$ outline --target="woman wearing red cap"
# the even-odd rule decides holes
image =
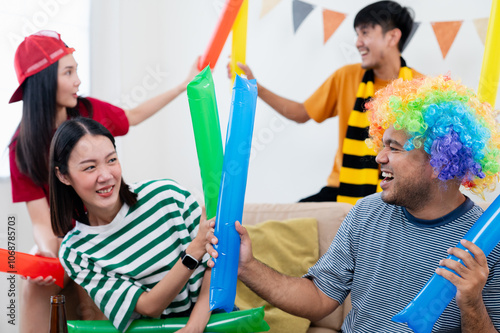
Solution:
[[[49,257],[57,257],[61,240],[52,233],[48,200],[48,156],[51,139],[57,127],[67,119],[81,116],[91,118],[101,123],[116,137],[127,133],[130,125],[136,125],[153,115],[185,90],[188,82],[197,74],[196,64],[191,68],[188,78],[175,88],[157,96],[130,110],[125,110],[93,98],[82,98],[77,95],[80,82],[77,72],[77,64],[72,54],[74,49],[66,46],[56,31],[41,31],[27,37],[19,46],[15,55],[15,70],[20,84],[9,102],[23,101],[23,113],[21,121],[9,147],[11,179],[13,202],[25,202],[32,222],[34,238],[37,248],[37,254]],[[22,322],[21,332],[42,332],[48,330],[49,307],[47,301],[50,295],[54,295],[60,291],[52,278],[31,277],[35,283],[27,283],[23,286],[21,300],[21,315],[25,318]]]

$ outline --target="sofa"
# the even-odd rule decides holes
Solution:
[[[343,220],[353,205],[345,203],[329,202],[321,202],[319,203],[259,204],[245,204],[243,215],[243,226],[256,226],[266,221],[272,220],[279,221],[285,224],[292,223],[294,219],[303,218],[314,218],[317,222],[317,235],[318,251],[317,258],[326,252]],[[321,320],[315,322],[311,322],[305,330],[299,329],[288,331],[294,333],[335,333],[340,332],[343,320],[351,309],[350,296],[334,312]],[[80,302],[68,306],[68,315],[69,319],[99,320],[105,319],[103,315],[100,311],[82,289],[70,283],[67,289],[69,294],[79,293],[80,297]],[[488,208],[489,203],[479,202],[478,204],[484,209]],[[266,317],[269,308],[266,305]],[[251,239],[255,246],[256,239]],[[259,306],[262,304],[256,304],[251,307]],[[276,330],[271,326],[271,332]],[[274,326],[281,326],[280,322]],[[267,237],[272,241],[273,237]]]

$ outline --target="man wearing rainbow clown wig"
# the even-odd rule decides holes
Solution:
[[[241,236],[239,279],[267,301],[290,313],[317,321],[334,311],[351,292],[352,309],[343,323],[342,332],[412,332],[406,325],[391,321],[392,317],[407,305],[435,272],[451,282],[457,289],[457,294],[434,325],[433,332],[497,332],[500,328],[500,244],[486,258],[480,247],[461,239],[484,211],[460,191],[461,186],[480,195],[486,190],[494,190],[499,174],[500,134],[494,112],[489,104],[480,102],[472,90],[445,76],[405,81],[399,79],[377,92],[368,107],[370,114],[370,137],[366,143],[378,152],[376,159],[384,176],[381,186],[383,191],[359,200],[346,217],[326,254],[301,278],[293,278],[280,274],[256,260],[252,255],[251,242],[245,228],[236,222],[236,228]],[[464,264],[445,258],[451,253],[462,260]],[[217,252],[208,244],[208,253],[217,258]],[[207,239],[214,245],[218,240],[210,233]],[[453,247],[460,242],[469,252]],[[443,267],[457,271],[459,277]]]

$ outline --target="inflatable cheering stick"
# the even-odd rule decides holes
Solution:
[[[247,36],[248,14],[248,0],[244,0],[239,11],[233,26],[232,31],[232,47],[230,60],[230,64],[232,84],[234,84],[236,74],[241,75],[245,73],[237,64],[239,63],[246,64],[246,52]]]
[[[482,99],[488,102],[493,106],[495,106],[495,104],[500,77],[500,63],[498,60],[498,55],[500,52],[500,28],[500,0],[493,0],[491,6],[490,16],[488,23],[486,38],[484,45],[483,59],[480,76],[478,91],[478,96]]]
[[[198,69],[200,70],[208,65],[213,69],[216,63],[235,21],[239,10],[244,0],[227,0],[214,32],[204,54],[202,55],[198,64]]]
[[[62,288],[64,287],[64,270],[58,258],[53,258],[38,256],[20,252],[13,251],[9,251],[5,249],[0,249],[0,272],[5,272],[10,274],[14,274],[34,278],[41,276],[44,278],[51,276],[56,279],[55,283]]]
[[[222,309],[228,312],[233,311],[236,289],[240,241],[240,237],[235,228],[235,222],[242,219],[244,201],[254,122],[257,94],[256,80],[248,80],[237,76],[235,80],[231,109],[228,126],[227,133],[219,198],[217,209],[216,221],[214,234],[218,239],[218,244],[214,247],[219,253],[211,273],[210,294],[210,309]]]
[[[446,279],[435,272],[432,277],[410,303],[400,312],[391,318],[396,322],[407,323],[409,327],[417,333],[430,333],[435,323],[456,294],[456,287]],[[493,250],[500,240],[500,195],[494,201],[470,229],[463,238],[473,243],[481,249],[486,257]],[[459,262],[463,264],[463,261],[452,255],[448,255],[447,259],[451,259]],[[457,247],[467,251],[464,246],[458,243]]]
[[[222,313],[211,315],[204,332],[223,333],[240,333],[263,332],[269,330],[269,326],[264,320],[264,307],[246,310],[236,311],[228,314]],[[129,333],[171,333],[176,332],[185,326],[189,318],[187,317],[175,317],[177,318],[155,319],[140,319],[134,320],[126,332]],[[109,320],[99,320],[95,321],[83,320],[70,320],[68,323],[68,333],[92,333],[96,332],[103,333],[121,333],[112,324]]]
[[[214,85],[210,69],[207,65],[187,86],[187,92],[195,139],[205,201],[207,219],[213,218],[216,214],[223,160],[223,151],[221,133],[218,113]]]

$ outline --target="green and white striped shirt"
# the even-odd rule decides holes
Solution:
[[[60,260],[66,271],[74,281],[84,287],[94,301],[119,331],[125,331],[133,320],[142,317],[134,311],[139,296],[153,287],[163,278],[179,259],[181,253],[196,236],[201,213],[201,209],[193,196],[172,180],[156,180],[131,185],[131,189],[138,194],[138,202],[132,208],[125,204],[111,223],[100,226],[91,226],[77,222],[75,227],[65,236],[59,252]],[[198,298],[208,255],[204,255],[203,262],[193,273],[187,284],[168,307],[164,310],[163,314],[176,313],[188,310]]]

